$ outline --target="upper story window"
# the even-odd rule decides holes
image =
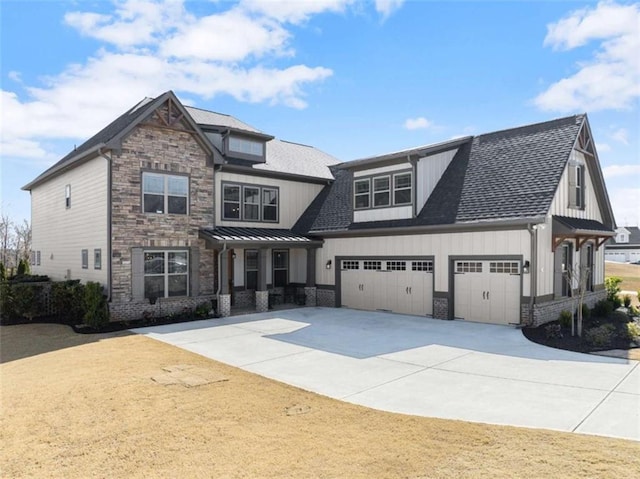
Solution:
[[[156,173],[144,172],[142,176],[143,202],[143,211],[146,213],[151,213],[188,214],[189,180],[187,176],[180,176]]]
[[[570,164],[568,173],[569,193],[569,208],[584,209],[585,207],[585,164]]]
[[[275,187],[252,185],[243,185],[227,183],[223,183],[222,190],[222,218],[225,220],[231,220],[261,222],[278,222],[279,197],[279,189]]]
[[[246,155],[263,156],[264,154],[264,146],[263,142],[231,136],[229,139],[229,151],[246,154]]]
[[[364,178],[359,178],[354,180],[354,209],[382,208],[386,207],[408,205],[412,203],[412,172],[403,172],[390,175],[383,175]]]
[[[65,206],[67,209],[71,207],[71,187],[70,185],[66,185],[65,188]]]

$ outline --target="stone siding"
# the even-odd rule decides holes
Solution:
[[[316,296],[317,306],[326,307],[336,307],[335,291],[329,289],[317,288],[316,292]]]
[[[558,319],[560,312],[564,310],[575,312],[577,305],[577,298],[562,298],[535,304],[533,314],[533,320],[530,324],[529,315],[529,304],[522,304],[522,324],[535,327]],[[601,300],[606,298],[606,290],[600,290],[598,291],[586,293],[584,297],[584,304],[587,304],[589,308],[593,308],[596,303]]]
[[[206,248],[206,243],[199,238],[199,227],[213,227],[213,212],[214,192],[213,169],[208,161],[206,152],[190,133],[176,129],[164,127],[154,120],[147,120],[139,125],[124,139],[119,154],[114,154],[112,160],[112,259],[112,293],[111,302],[112,320],[137,319],[146,311],[156,312],[160,308],[174,308],[192,307],[210,299],[215,293],[215,255],[213,250]],[[192,252],[199,252],[199,291],[194,298],[165,299],[152,306],[147,300],[134,300],[132,293],[132,251],[134,247],[190,248]],[[170,174],[174,173],[189,175],[189,210],[187,215],[142,213],[142,171]],[[160,114],[167,114],[167,108],[158,110]]]
[[[442,298],[438,297],[433,299],[433,317],[437,319],[449,319],[449,304],[448,298]]]

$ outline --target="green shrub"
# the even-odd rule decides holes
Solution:
[[[61,282],[53,282],[51,288],[51,303],[56,315],[63,323],[75,325],[83,322],[85,311],[85,286],[81,284],[79,280],[69,280]]]
[[[584,338],[587,343],[595,347],[599,348],[608,346],[611,342],[613,337],[613,333],[615,330],[615,326],[608,324],[604,324],[594,328],[587,329],[584,334]]]
[[[205,302],[201,303],[195,308],[194,313],[196,317],[204,318],[208,317],[211,310],[211,304],[208,302]]]
[[[19,276],[23,276],[27,274],[28,274],[27,268],[25,263],[23,259],[20,259],[17,270],[17,275]]]
[[[84,289],[84,304],[85,308],[84,319],[85,324],[95,329],[99,329],[109,323],[109,315],[107,302],[101,284],[96,282],[88,282]]]
[[[605,278],[605,287],[607,294],[607,300],[615,303],[621,290],[620,286],[619,286],[622,281],[622,278],[613,276]]]
[[[545,328],[545,332],[547,339],[558,339],[563,338],[563,335],[561,329],[561,325],[559,324],[550,324],[552,325],[547,325]]]
[[[583,303],[582,306],[582,314],[583,320],[588,320],[591,316],[591,310],[588,305]]]
[[[564,311],[561,311],[558,319],[560,326],[567,328],[571,327],[572,322],[573,318],[573,314],[570,311],[566,310],[562,310]]]
[[[0,281],[4,281],[7,280],[7,273],[4,263],[0,262]]]
[[[631,303],[631,296],[628,294],[627,294],[623,296],[623,305],[628,309]]]
[[[613,303],[607,300],[600,300],[594,305],[593,312],[594,315],[601,318],[605,318],[609,316],[614,310]]]
[[[0,279],[0,318],[4,320],[15,318],[16,316],[12,286],[6,281]]]
[[[625,339],[636,342],[640,341],[640,325],[636,322],[627,322],[623,330],[622,335]]]
[[[12,292],[14,313],[18,317],[23,317],[31,320],[45,309],[42,299],[43,286],[37,284],[21,283],[12,285]]]

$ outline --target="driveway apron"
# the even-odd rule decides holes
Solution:
[[[132,331],[239,368],[307,390],[341,400],[381,410],[421,416],[556,430],[640,440],[640,362],[552,349],[528,341],[519,330],[506,326],[443,320],[386,313],[320,307],[275,311],[138,329]]]

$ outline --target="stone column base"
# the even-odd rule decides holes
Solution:
[[[256,309],[257,312],[264,312],[268,311],[269,303],[269,291],[255,291]]]
[[[315,287],[306,287],[304,288],[305,298],[305,306],[317,306],[317,288]]]
[[[219,296],[218,313],[220,317],[225,317],[230,316],[231,312],[231,294],[221,294]]]

